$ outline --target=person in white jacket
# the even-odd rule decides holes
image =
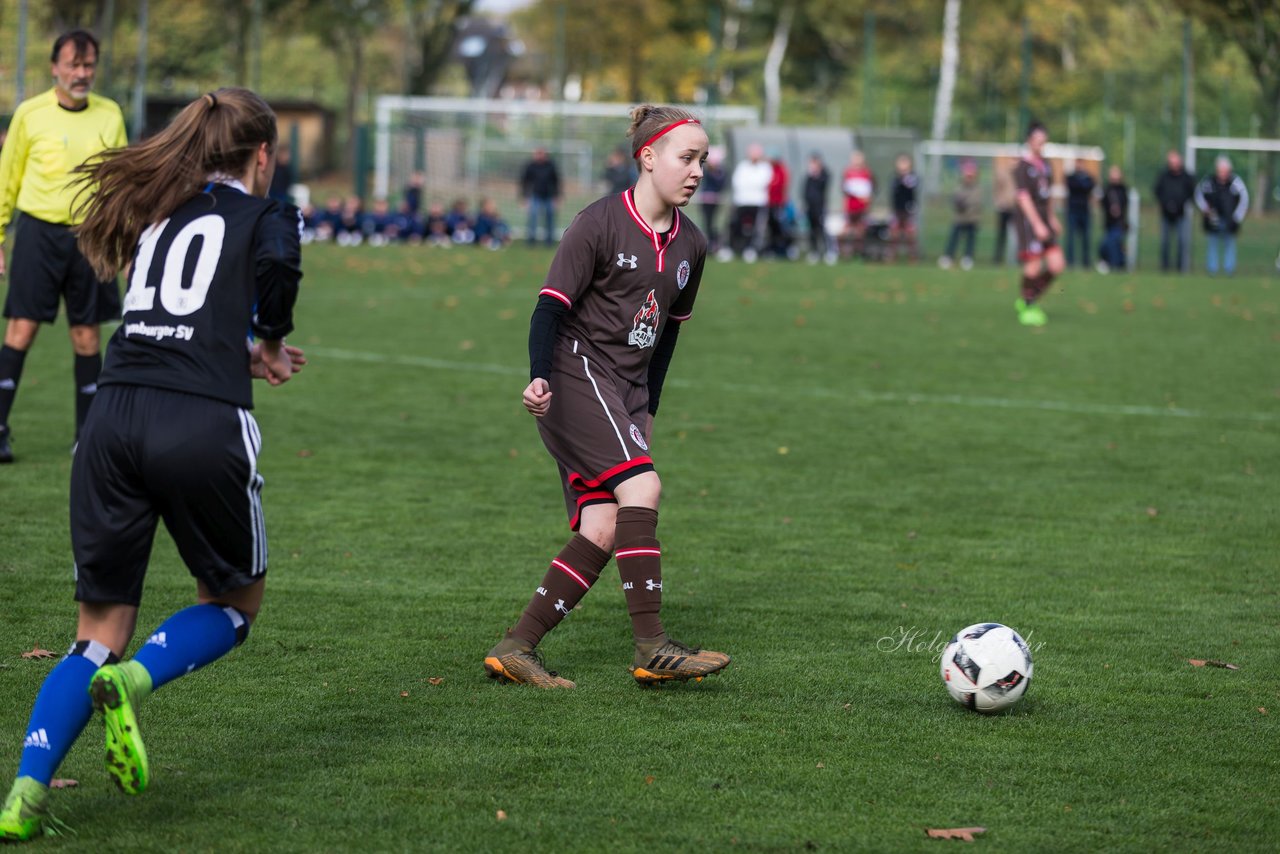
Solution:
[[[768,207],[768,189],[773,173],[773,167],[764,156],[763,148],[758,144],[751,144],[747,149],[747,157],[738,163],[732,175],[732,195],[735,208],[731,244],[734,252],[740,252],[747,262],[754,262],[758,256],[766,231],[766,219],[764,215]]]

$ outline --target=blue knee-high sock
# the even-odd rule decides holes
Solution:
[[[77,641],[68,653],[48,675],[42,684],[33,707],[17,775],[30,777],[47,786],[56,770],[91,717],[93,710],[88,688],[93,675],[99,667],[118,660],[106,645],[94,641]]]
[[[133,657],[133,661],[143,666],[150,677],[152,690],[218,659],[244,640],[248,632],[249,624],[244,614],[235,608],[211,604],[203,604],[187,608],[172,615],[160,625]]]

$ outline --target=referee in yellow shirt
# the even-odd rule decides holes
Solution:
[[[4,312],[7,322],[0,354],[0,463],[13,462],[8,421],[26,355],[41,324],[56,321],[60,296],[65,305],[75,359],[76,439],[94,395],[101,364],[99,324],[120,317],[121,304],[117,281],[99,281],[77,248],[73,227],[80,221],[72,210],[78,188],[72,184],[72,170],[98,152],[127,145],[123,116],[116,102],[91,94],[99,48],[95,36],[83,30],[71,30],[55,40],[51,57],[54,88],[21,103],[14,113],[0,157],[0,243],[10,225],[11,258]],[[3,252],[0,248],[0,277],[6,274]]]

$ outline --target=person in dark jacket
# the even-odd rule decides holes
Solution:
[[[820,153],[814,151],[809,158],[803,192],[805,208],[809,228],[810,250],[809,259],[811,263],[821,258],[835,259],[830,247],[826,226],[828,188],[830,183],[830,173],[826,166]]]
[[[1092,175],[1077,166],[1066,179],[1067,193],[1067,223],[1066,254],[1068,266],[1088,268],[1090,262],[1091,224],[1091,205],[1096,183]],[[1080,251],[1077,257],[1077,240]]]
[[[893,212],[890,227],[890,241],[889,260],[893,261],[904,246],[909,260],[914,261],[920,260],[917,241],[917,228],[919,176],[914,172],[912,158],[906,154],[899,154],[895,162],[895,173],[891,193]]]
[[[1127,230],[1128,187],[1124,182],[1122,170],[1117,164],[1109,168],[1108,180],[1100,203],[1102,211],[1104,227],[1104,235],[1100,253],[1099,272],[1126,269],[1125,237]]]
[[[1205,265],[1210,275],[1215,275],[1219,270],[1219,255],[1223,256],[1221,270],[1228,275],[1234,274],[1236,263],[1236,234],[1248,211],[1249,197],[1244,181],[1234,173],[1230,159],[1220,155],[1215,162],[1215,172],[1201,181],[1195,189],[1194,198],[1196,205],[1204,216],[1204,227],[1209,239]]]
[[[521,196],[528,207],[528,221],[526,240],[531,245],[536,242],[538,222],[542,219],[545,229],[545,243],[552,246],[556,240],[555,225],[555,205],[561,193],[559,172],[545,148],[539,147],[533,151],[532,158],[525,166],[521,178]]]
[[[723,163],[723,150],[713,146],[705,163],[702,181],[699,187],[698,196],[703,215],[705,235],[708,239],[708,253],[719,253],[721,249],[720,233],[717,227],[717,214],[728,179]]]
[[[1196,183],[1195,176],[1185,170],[1182,156],[1176,151],[1170,151],[1167,156],[1167,168],[1160,173],[1154,186],[1154,194],[1160,208],[1160,236],[1161,270],[1167,272],[1173,268],[1185,273],[1189,266],[1189,231],[1190,221],[1186,215],[1186,205],[1193,199]],[[1176,235],[1176,254],[1172,263],[1170,258],[1171,238]]]

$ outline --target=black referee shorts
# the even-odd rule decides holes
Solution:
[[[83,429],[73,463],[70,494],[70,525],[76,569],[76,601],[138,605],[158,519],[162,518],[191,574],[217,595],[250,585],[266,575],[267,549],[261,499],[263,481],[255,466],[262,439],[252,413],[231,404],[191,394],[154,388],[113,384],[100,387]]]
[[[10,234],[12,256],[8,271],[8,287],[3,316],[49,323],[56,321],[60,297],[66,302],[67,321],[71,325],[95,325],[121,317],[121,302],[117,281],[100,281],[77,247],[75,235],[69,226],[49,223],[18,211]]]

